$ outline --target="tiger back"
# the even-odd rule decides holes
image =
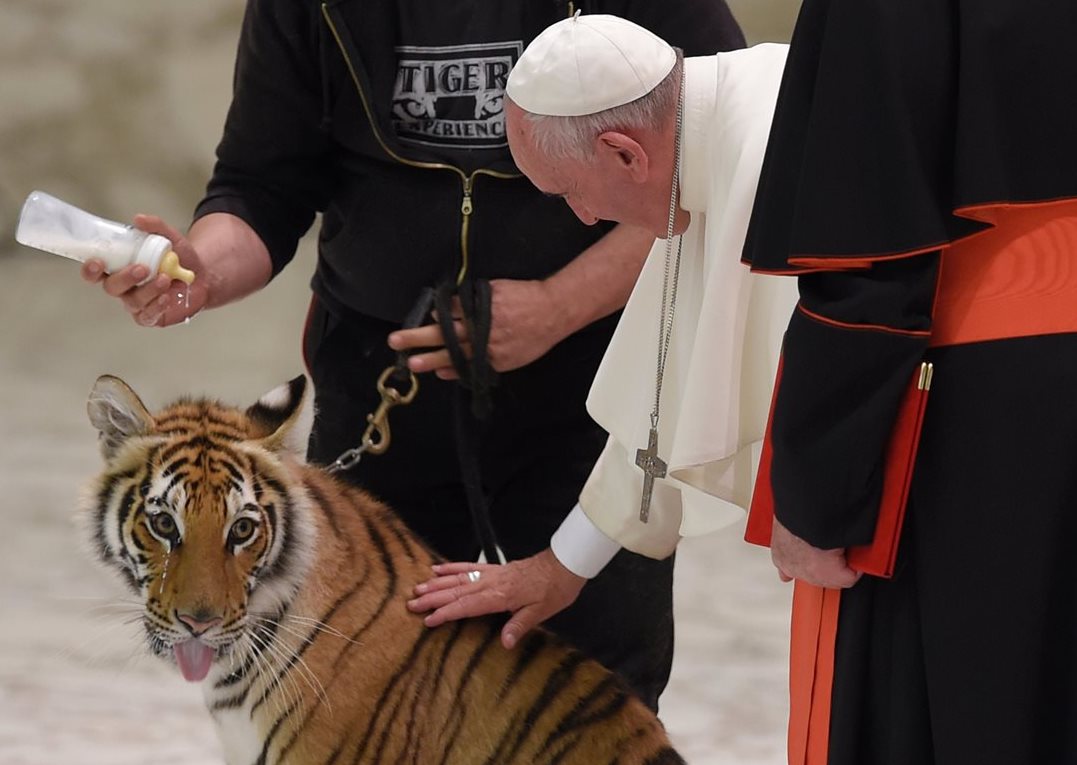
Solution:
[[[229,765],[352,765],[360,763],[487,765],[682,763],[658,719],[612,673],[544,630],[535,630],[510,652],[501,647],[499,618],[471,619],[429,629],[405,605],[416,584],[427,579],[436,557],[386,507],[368,494],[303,461],[311,414],[306,379],[299,376],[244,411],[207,399],[184,399],[152,414],[124,381],[105,375],[96,382],[87,409],[98,432],[106,466],[87,493],[81,515],[96,558],[123,578],[145,605],[142,621],[149,651],[175,664],[188,681],[199,682]]]

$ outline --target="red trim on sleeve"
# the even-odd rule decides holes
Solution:
[[[807,255],[793,256],[788,259],[789,263],[803,268],[807,271],[828,270],[844,270],[869,268],[875,262],[895,260],[936,251],[949,246],[949,242],[942,242],[912,250],[895,253],[874,255],[833,256]]]
[[[811,319],[821,323],[842,329],[868,331],[876,331],[911,337],[927,337],[931,334],[930,330],[902,330],[884,325],[847,323],[828,318],[807,309],[801,304],[797,304],[797,310]]]

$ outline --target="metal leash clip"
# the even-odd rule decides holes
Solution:
[[[418,391],[418,381],[414,372],[408,370],[410,388],[405,394],[386,384],[390,376],[397,370],[397,366],[390,366],[383,371],[377,383],[377,389],[382,398],[380,404],[373,414],[367,414],[368,427],[363,435],[362,446],[372,454],[382,454],[389,448],[391,436],[388,415],[390,409],[399,405],[407,405],[411,403]],[[379,436],[374,441],[374,434]]]
[[[366,417],[368,425],[364,432],[359,446],[349,449],[340,455],[326,470],[333,473],[348,470],[356,466],[365,453],[380,455],[389,448],[391,437],[388,414],[394,406],[410,404],[417,394],[418,388],[418,381],[415,373],[407,369],[410,386],[406,394],[387,384],[390,376],[399,369],[394,365],[386,368],[380,376],[377,383],[377,390],[381,396],[381,400],[376,410]]]

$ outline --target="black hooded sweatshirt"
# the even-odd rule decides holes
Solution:
[[[690,56],[743,47],[744,37],[723,0],[594,0],[576,3],[559,0],[465,0],[249,0],[238,47],[233,96],[212,177],[195,217],[214,212],[232,212],[250,225],[269,248],[274,276],[293,258],[297,243],[321,211],[318,266],[311,287],[330,311],[400,322],[422,289],[461,274],[484,278],[543,279],[560,269],[604,234],[609,225],[584,226],[562,200],[540,194],[514,166],[504,136],[503,91],[508,72],[530,40],[550,24],[575,12],[616,14],[645,26]]]

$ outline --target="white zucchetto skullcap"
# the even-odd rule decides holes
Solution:
[[[507,78],[506,93],[519,107],[534,114],[552,116],[578,116],[592,114],[629,103],[652,91],[672,70],[676,63],[676,53],[670,45],[651,32],[627,20],[615,16],[599,14],[581,16],[577,14],[550,26],[537,36],[524,51]]]

